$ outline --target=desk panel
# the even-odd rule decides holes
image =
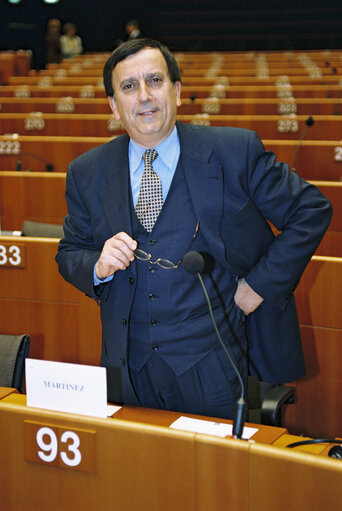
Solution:
[[[161,427],[116,420],[99,420],[49,412],[1,403],[0,408],[1,473],[0,488],[3,508],[10,511],[45,509],[55,510],[66,509],[80,510],[85,509],[117,509],[121,511],[142,510],[156,511],[181,509],[185,511],[193,511],[193,444],[194,434],[169,430]],[[24,458],[24,420],[33,420],[44,424],[66,427],[70,430],[84,429],[96,432],[96,460],[97,470],[96,474],[27,462]]]
[[[26,220],[56,224],[62,224],[67,211],[65,197],[65,173],[45,172],[12,172],[0,171],[0,210],[1,226],[2,230],[21,230],[23,221]]]
[[[339,329],[342,329],[341,302],[342,304],[342,259],[337,257],[313,256],[303,274],[300,282],[295,292],[299,319],[300,324]]]
[[[94,137],[99,136],[104,137],[121,134],[126,132],[121,122],[115,120],[112,114],[52,114],[48,113],[32,117],[27,114],[14,113],[10,114],[0,114],[0,134],[12,133],[51,136],[79,136]],[[297,140],[306,126],[307,116],[299,115],[294,117],[279,115],[223,115],[199,114],[199,116],[193,115],[178,115],[177,120],[187,123],[226,127],[234,127],[255,130],[262,139],[269,139]],[[316,115],[315,124],[311,127],[306,136],[306,140],[330,140],[334,141],[342,139],[342,123],[339,117],[335,115]]]
[[[101,327],[99,306],[92,300],[65,281],[58,272],[57,264],[54,259],[57,249],[58,240],[45,238],[13,237],[0,237],[0,243],[9,242],[13,244],[20,241],[26,250],[26,262],[24,268],[8,267],[0,267],[1,288],[0,293],[0,313],[1,333],[12,334],[28,333],[31,338],[31,357],[60,361],[98,365],[100,360],[101,340]]]
[[[110,140],[110,137],[77,137],[55,136],[28,136],[24,135],[11,137],[0,136],[0,169],[7,171],[16,170],[19,158],[22,162],[22,170],[39,171],[46,171],[46,163],[54,164],[55,172],[66,172],[69,163],[79,155]],[[340,141],[318,140],[304,140],[298,154],[296,166],[298,175],[308,180],[333,181],[340,181],[342,174],[342,146]],[[274,152],[277,156],[278,161],[283,161],[292,167],[295,151],[298,144],[298,140],[263,140],[266,149]]]
[[[249,459],[249,505],[249,511],[307,511],[320,511],[324,509],[338,509],[342,496],[342,463],[338,460],[332,460],[326,458],[275,447],[258,444],[254,444],[250,446]]]
[[[45,509],[58,510],[63,509],[111,509],[123,511],[142,510],[221,511],[227,509],[234,511],[314,510],[323,508],[324,501],[332,505],[335,498],[342,496],[341,478],[342,466],[340,462],[323,456],[292,451],[262,443],[220,438],[175,430],[168,427],[180,414],[173,412],[126,407],[109,419],[99,419],[25,407],[25,396],[13,393],[0,401],[0,468],[2,472],[0,487],[3,508],[10,511]],[[23,435],[25,420],[54,428],[65,428],[69,431],[86,431],[96,435],[96,472],[88,472],[51,465],[25,461],[25,439]],[[273,433],[272,443],[282,445],[282,436],[289,442],[291,438],[285,429],[265,427]],[[261,437],[264,426],[260,426]]]

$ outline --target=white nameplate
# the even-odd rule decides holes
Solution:
[[[170,428],[179,430],[192,432],[199,433],[216,436],[223,438],[232,436],[232,425],[224,423],[220,423],[212,421],[203,420],[190,418],[181,416],[175,422],[170,425]],[[250,438],[259,430],[255,428],[244,427],[243,431],[242,438],[246,440]]]
[[[99,367],[66,363],[47,361],[32,359],[26,359],[26,380],[27,406],[42,408],[51,410],[97,417],[103,418],[107,418],[107,394],[106,371],[105,367]]]

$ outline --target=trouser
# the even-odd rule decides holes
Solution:
[[[222,348],[219,346],[210,352],[194,366],[181,375],[177,376],[172,369],[158,354],[154,353],[138,374],[131,368],[131,377],[133,386],[141,406],[152,408],[164,409],[181,412],[229,419],[233,418],[235,404],[241,393],[239,382]],[[243,378],[246,383],[247,378],[245,374]],[[247,382],[244,387],[247,388]]]

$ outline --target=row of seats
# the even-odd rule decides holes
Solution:
[[[61,225],[67,212],[64,196],[65,184],[65,173],[40,173],[0,171],[0,196],[2,227],[2,231],[23,231],[24,235],[29,236],[38,235],[43,232],[42,227],[26,222],[46,222],[46,237],[61,237],[62,229],[54,229],[51,224]],[[334,215],[326,235],[316,251],[317,255],[335,256],[342,257],[342,204],[341,200],[342,182],[313,181],[331,202],[334,210]],[[41,198],[38,202],[37,197]]]
[[[14,171],[19,170],[35,171],[39,172],[53,170],[57,172],[66,172],[69,163],[82,153],[110,140],[111,137],[82,137],[15,135],[0,136],[0,170]],[[296,162],[297,173],[306,179],[320,181],[340,181],[342,174],[342,142],[331,140],[304,140],[297,155]],[[274,152],[280,161],[287,162],[292,168],[296,151],[298,146],[298,140],[263,139],[265,148]]]
[[[212,113],[230,115],[287,115],[291,114],[304,115],[339,115],[342,110],[342,98],[292,98],[221,98],[214,97],[206,98],[197,98],[194,94],[193,98],[182,98],[182,104],[178,109],[178,113],[184,115],[190,115],[204,113]],[[28,114],[33,112],[50,113],[103,114],[110,114],[110,107],[106,98],[53,97],[7,97],[0,98],[0,112],[5,114],[14,113],[24,113]]]
[[[98,136],[103,137],[125,133],[122,123],[109,114],[35,114],[31,115],[16,113],[0,114],[0,133],[16,133],[23,135],[28,133],[54,136],[87,136],[91,137]],[[178,115],[176,119],[187,123],[211,126],[229,126],[256,130],[261,138],[268,139],[284,139],[297,140],[300,134],[305,128],[308,116],[258,115],[238,115],[206,114],[194,115]],[[328,116],[320,115],[315,117],[315,122],[308,134],[308,139],[315,140],[342,140],[342,123],[339,116]]]
[[[182,85],[182,92],[183,98],[190,98],[194,95],[199,98],[216,97],[213,95],[219,91],[220,97],[235,98],[273,98],[291,97],[302,98],[341,98],[341,85],[332,83],[322,84],[293,84],[290,90],[287,83],[282,86],[257,84],[259,85],[253,85],[238,84],[230,85],[219,84],[215,85],[205,85],[201,84],[191,85]],[[97,85],[89,83],[88,77],[83,83],[72,84],[69,79],[66,85],[49,85],[47,81],[45,85],[28,85],[24,83],[18,85],[4,86],[0,87],[0,97],[58,97],[62,96],[81,97],[98,97],[103,98],[104,90],[102,83]]]

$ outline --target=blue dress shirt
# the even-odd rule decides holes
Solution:
[[[154,148],[158,152],[158,156],[153,163],[153,169],[159,177],[162,185],[163,199],[165,201],[170,188],[173,177],[177,166],[180,153],[180,145],[176,126],[173,130],[170,134],[163,142]],[[136,206],[139,195],[141,181],[144,169],[144,162],[142,157],[146,149],[142,147],[130,139],[128,152],[131,187],[134,208]],[[103,279],[98,279],[94,268],[93,276],[95,286],[113,279],[113,275]]]

